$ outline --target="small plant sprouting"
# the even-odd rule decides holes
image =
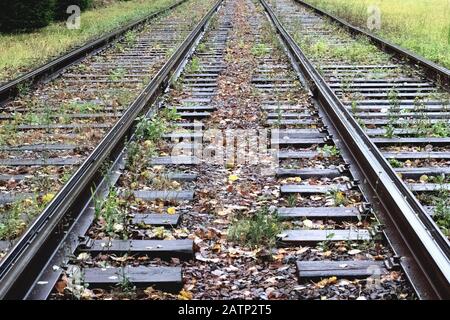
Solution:
[[[335,235],[334,233],[330,233],[326,235],[326,240],[322,241],[318,243],[318,247],[324,252],[329,251],[330,249],[330,247],[331,241]]]
[[[270,248],[274,247],[276,243],[277,235],[281,232],[282,228],[281,223],[275,213],[271,212],[265,207],[257,211],[253,216],[235,220],[230,227],[228,231],[228,239],[254,248],[266,247]]]
[[[392,139],[395,135],[395,130],[396,118],[400,110],[400,103],[398,97],[398,93],[397,91],[393,89],[388,92],[388,98],[390,102],[390,105],[388,111],[388,122],[385,131],[385,137]]]
[[[137,139],[157,141],[159,139],[160,139],[167,129],[167,125],[164,119],[159,118],[155,117],[151,119],[146,117],[141,117],[138,121],[138,125],[137,125],[135,134]]]
[[[186,73],[198,73],[201,69],[200,65],[200,61],[198,57],[194,56],[188,64],[187,64],[185,69]]]
[[[108,235],[112,236],[116,234],[121,234],[126,236],[126,223],[127,217],[126,212],[121,205],[121,201],[122,201],[118,195],[117,191],[113,186],[110,191],[106,199],[99,199],[94,197],[94,202],[95,220]]]
[[[122,79],[125,75],[126,74],[126,70],[123,68],[119,68],[112,70],[108,78],[111,81],[118,81]]]
[[[322,146],[324,147],[319,147],[315,150],[323,156],[336,157],[340,155],[340,153],[339,149],[335,146],[327,145]]]
[[[436,222],[439,226],[443,232],[445,236],[450,237],[450,196],[449,198],[450,192],[444,189],[443,189],[438,192],[438,195],[434,197],[434,203],[435,208],[433,217]]]
[[[127,45],[131,46],[132,45],[136,42],[137,38],[137,35],[135,31],[129,31],[125,34],[124,39]]]
[[[356,114],[358,105],[356,101],[352,101],[351,106],[352,114]]]
[[[164,109],[161,113],[161,116],[166,120],[164,121],[170,122],[179,120],[181,117],[176,108],[174,107],[172,108],[168,108]]]
[[[331,190],[327,193],[328,198],[332,200],[335,206],[344,206],[348,204],[349,202],[349,200],[347,198],[345,193],[336,188]]]
[[[260,44],[256,44],[252,47],[251,52],[254,56],[259,57],[261,57],[269,53],[270,53],[270,49],[267,45],[263,43],[258,43]]]
[[[29,93],[31,89],[32,85],[30,82],[22,82],[17,85],[17,92],[19,96],[23,96]]]
[[[27,226],[44,208],[47,203],[39,200],[37,195],[33,198],[22,199],[7,205],[0,207],[0,240],[12,240],[20,236]]]
[[[297,203],[297,196],[295,194],[291,194],[287,197],[286,202],[287,200],[287,206],[290,207],[295,207]]]
[[[385,133],[385,137],[391,139],[395,137],[395,126],[391,123],[390,119],[389,122],[387,126],[386,125]]]
[[[432,136],[445,138],[450,136],[450,124],[446,122],[442,121],[438,121],[431,126],[430,135]]]
[[[390,164],[393,168],[399,168],[403,167],[404,163],[396,159],[390,159],[388,160]]]
[[[200,53],[204,53],[206,50],[206,44],[204,43],[200,43],[197,47],[196,51]]]
[[[366,127],[366,125],[363,119],[359,118],[355,118],[356,120],[356,121],[361,128],[365,129]]]
[[[136,288],[130,280],[126,272],[125,266],[120,268],[120,273],[118,276],[120,281],[117,283],[117,287],[121,290],[120,295],[124,295],[126,297],[130,298],[134,296],[136,292]]]
[[[283,112],[280,106],[278,105],[276,110],[277,116],[277,118],[274,125],[276,126],[274,127],[281,128],[282,123],[283,119]]]

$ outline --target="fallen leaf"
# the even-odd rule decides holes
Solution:
[[[325,253],[324,251],[322,255],[325,257],[329,257],[333,254],[332,253],[331,251],[325,251]]]
[[[117,223],[116,222],[113,226],[113,231],[117,233],[121,232],[125,229],[124,228],[123,224]]]
[[[67,286],[67,278],[68,277],[64,276],[56,283],[55,288],[60,294],[64,293],[65,289]]]
[[[218,243],[217,243],[212,247],[212,251],[216,253],[220,253],[221,249],[221,245]]]
[[[317,286],[320,288],[322,288],[328,285],[335,284],[337,281],[337,277],[333,276],[334,277],[327,278],[322,280],[317,283]]]
[[[310,220],[307,219],[303,220],[303,225],[308,228],[312,228],[313,226],[313,222]]]
[[[89,259],[90,257],[90,256],[87,252],[83,252],[81,253],[77,256],[77,260],[80,261],[85,261]]]
[[[111,259],[117,262],[125,262],[128,258],[128,256],[126,255],[119,257],[114,256],[110,256]]]
[[[176,213],[176,209],[174,207],[171,207],[167,208],[167,213],[171,215],[175,214]]]
[[[184,289],[182,290],[181,290],[178,296],[178,299],[183,300],[192,300],[193,296],[192,292],[188,291]]]
[[[42,202],[45,204],[49,203],[54,197],[56,195],[52,193],[49,193],[45,194],[42,198]]]

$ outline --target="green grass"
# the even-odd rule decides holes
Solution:
[[[450,68],[450,0],[428,0],[424,1],[410,0],[404,0],[400,1],[392,0],[305,0],[309,3],[317,6],[344,19],[349,22],[358,26],[366,28],[368,15],[367,8],[371,5],[375,5],[379,7],[381,11],[381,29],[376,31],[377,34],[392,42],[419,54],[426,58],[442,65],[447,68]]]
[[[129,1],[121,1],[115,2],[108,6],[83,12],[81,16],[81,28],[77,30],[70,30],[66,28],[65,22],[53,23],[49,26],[37,31],[31,33],[15,34],[9,35],[0,33],[0,83],[5,82],[32,68],[50,61],[54,57],[60,55],[75,47],[79,46],[92,39],[100,36],[131,21],[136,20],[170,5],[177,2],[177,0],[131,0]]]
[[[440,227],[444,234],[448,237],[450,237],[450,200],[449,195],[450,197],[450,192],[443,189],[439,191],[438,196],[435,196],[433,205],[435,206],[435,214],[433,217],[434,219]]]
[[[340,153],[339,149],[335,146],[327,145],[322,146],[324,147],[319,147],[315,150],[323,156],[336,157],[340,155]]]
[[[50,193],[44,197],[47,199],[43,199],[36,195],[32,198],[30,198],[19,200],[11,204],[0,206],[0,241],[7,240],[12,240],[21,235],[28,225],[44,208],[53,197]]]
[[[251,49],[252,54],[257,57],[261,57],[269,53],[270,53],[270,49],[266,44],[262,43],[257,43],[259,44],[255,44]]]
[[[246,217],[235,219],[228,231],[228,239],[241,244],[242,245],[257,248],[265,247],[270,248],[276,245],[276,237],[282,230],[281,223],[275,214],[271,213],[267,208],[262,208],[250,217]]]
[[[126,235],[127,214],[123,207],[126,202],[118,197],[117,189],[112,188],[107,198],[103,200],[99,199],[95,199],[95,219],[100,225],[102,230],[106,233],[111,236],[118,234]]]

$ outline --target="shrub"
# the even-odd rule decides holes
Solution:
[[[67,8],[72,5],[76,5],[80,7],[81,11],[82,11],[92,6],[92,4],[93,0],[57,0],[57,2],[55,10],[55,15],[56,19],[60,20],[64,20],[68,18],[70,14],[67,13]]]
[[[29,30],[35,29],[47,26],[52,20],[54,16],[55,0],[23,0],[19,1],[15,0],[2,0],[0,3],[0,32],[7,32]]]

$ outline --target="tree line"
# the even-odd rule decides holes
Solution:
[[[82,11],[88,8],[92,5],[93,0],[9,0],[0,0],[0,32],[6,33],[15,32],[28,31],[38,29],[46,26],[53,21],[62,21],[68,18],[67,8],[72,5],[78,5]]]

